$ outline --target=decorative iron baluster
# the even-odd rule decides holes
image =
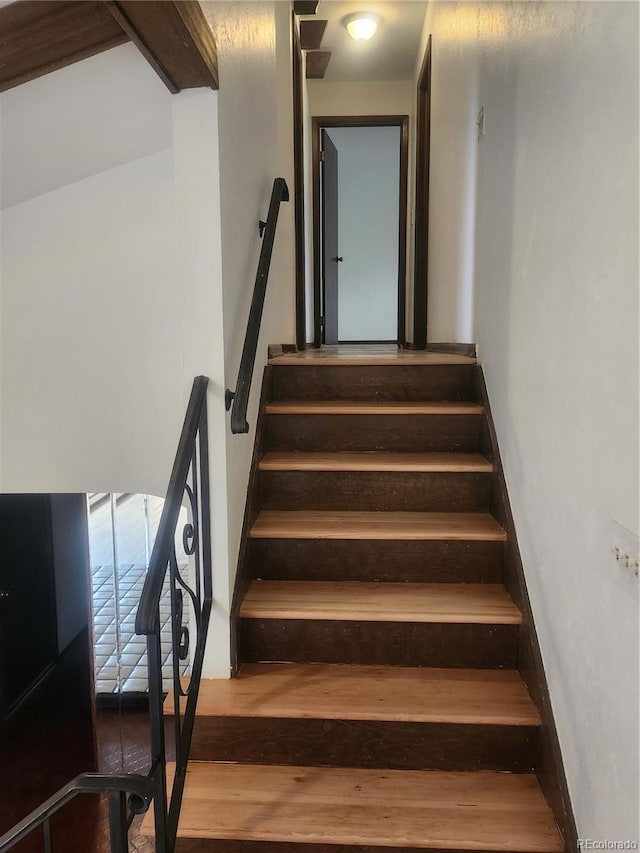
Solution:
[[[147,635],[148,653],[150,717],[152,748],[152,776],[156,793],[155,805],[156,847],[158,853],[173,853],[186,775],[212,601],[211,552],[206,393],[207,377],[198,377],[194,383],[175,462],[136,620],[136,633]],[[166,795],[166,747],[165,743],[162,681],[161,630],[159,603],[163,585],[168,575],[170,598],[171,661],[172,671],[176,765],[170,796]],[[183,683],[182,670],[191,654],[190,674]],[[187,520],[179,532],[180,512],[186,504]],[[180,541],[186,564],[178,556],[176,540]]]

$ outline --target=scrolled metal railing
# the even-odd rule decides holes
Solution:
[[[266,222],[260,221],[260,235],[264,238],[259,259],[253,295],[249,314],[235,391],[226,390],[226,408],[231,410],[231,430],[233,434],[248,433],[247,410],[263,310],[279,212],[281,202],[289,202],[289,191],[284,178],[276,178],[273,185],[268,214]]]
[[[208,442],[206,395],[208,378],[200,375],[194,381],[162,513],[136,618],[136,634],[147,636],[151,749],[152,764],[150,774],[154,789],[154,816],[156,853],[171,853],[174,849],[188,762],[212,602],[212,582]],[[167,759],[164,725],[160,601],[167,572],[170,585],[175,753],[175,772],[169,797],[167,793]],[[189,577],[179,568],[176,545],[179,519],[185,496],[190,520],[182,528],[181,546],[191,563]],[[190,676],[186,685],[181,677],[181,665],[189,656],[192,638],[185,623],[185,593],[195,636]]]
[[[128,853],[128,830],[135,815],[146,812],[153,802],[156,853],[173,853],[185,782],[212,602],[212,576],[207,416],[206,396],[209,378],[198,375],[194,380],[160,521],[136,617],[136,634],[147,636],[151,768],[146,777],[138,774],[116,775],[86,773],[77,777],[0,838],[0,853],[4,853],[36,829],[42,827],[45,853],[53,851],[50,817],[81,792],[107,795],[109,805],[110,840],[112,853]],[[171,608],[171,635],[175,749],[175,771],[169,795],[167,791],[167,751],[165,741],[160,601],[167,576],[169,580]],[[190,675],[186,681],[180,673],[191,651]],[[178,561],[176,539],[187,558],[187,569]],[[186,502],[188,519],[179,532],[180,514]],[[195,643],[186,622],[187,608],[190,612],[189,624],[195,636]]]

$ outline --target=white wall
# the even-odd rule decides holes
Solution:
[[[2,118],[0,126],[0,175],[1,207],[6,208],[80,180],[171,147],[172,143],[171,95],[133,44],[126,44],[0,94]]]
[[[415,87],[419,78],[429,35],[438,23],[432,42],[432,64],[429,251],[428,269],[427,340],[431,342],[470,342],[474,340],[473,325],[473,279],[477,142],[475,122],[478,110],[477,93],[477,54],[468,33],[463,44],[446,29],[451,25],[445,7],[450,4],[430,3],[427,8],[424,31],[415,71]],[[410,185],[415,210],[415,177]],[[413,274],[413,250],[410,265],[412,282]],[[415,105],[411,122],[415,131]]]
[[[338,333],[340,341],[376,340],[395,340],[397,336],[398,275],[398,237],[400,153],[400,127],[356,127],[352,128],[331,128],[328,132],[338,151],[338,224],[339,254],[345,259],[338,267]]]
[[[119,491],[163,493],[174,450],[179,411],[165,410],[166,398],[182,397],[182,368],[180,356],[180,329],[175,326],[179,300],[174,284],[179,273],[173,238],[175,222],[172,209],[173,157],[168,150],[61,188],[4,211],[2,240],[3,366],[3,489],[11,491]],[[159,344],[148,347],[155,335]]]
[[[434,154],[431,173],[453,173],[440,140],[447,137],[459,165],[474,161],[469,147],[478,103],[486,107],[486,133],[478,148],[474,323],[480,358],[485,371],[579,834],[595,840],[638,840],[638,584],[634,576],[615,563],[610,552],[616,543],[612,521],[638,533],[638,5],[624,2],[462,3],[432,3],[426,25],[434,37]],[[436,182],[431,200],[432,235],[453,212],[443,209],[444,189]],[[432,265],[443,270],[450,244],[431,240]],[[471,200],[458,195],[458,224],[466,231]],[[451,286],[465,289],[462,267],[450,278]],[[450,97],[456,109],[442,108]]]
[[[179,257],[178,298],[181,333],[184,386],[186,392],[194,376],[202,374],[209,376],[208,413],[212,540],[213,605],[203,672],[206,677],[228,677],[230,657],[229,615],[231,602],[229,586],[230,556],[228,536],[228,490],[226,461],[227,451],[226,432],[228,417],[225,407],[225,369],[224,358],[220,174],[218,138],[218,94],[205,89],[186,90],[173,98],[175,203]]]
[[[229,559],[227,537],[224,386],[217,93],[198,89],[172,97],[142,57],[130,44],[74,65],[0,95],[2,123],[2,171],[10,177],[1,223],[0,279],[2,426],[2,489],[6,491],[165,493],[193,376],[202,372],[210,377],[209,416],[211,439],[215,606],[207,668],[211,674],[228,674]]]
[[[291,144],[291,119],[285,104],[292,105],[291,76],[284,71],[291,68],[291,46],[289,38],[289,4],[276,2],[219,2],[204,3],[205,12],[216,37],[221,87],[219,92],[220,188],[221,201],[225,374],[228,387],[235,387],[261,243],[258,233],[258,220],[266,218],[273,181],[277,176],[286,177],[293,199],[293,156]],[[233,588],[244,513],[262,376],[269,344],[295,343],[293,240],[293,204],[283,204],[281,211],[259,342],[248,415],[250,434],[226,437],[227,455],[229,559],[229,590]],[[283,56],[276,56],[276,44]]]
[[[0,95],[2,122],[2,161],[4,198],[26,199],[2,211],[2,447],[3,489],[23,491],[101,491],[120,490],[162,493],[170,466],[179,412],[170,408],[155,429],[149,429],[149,413],[157,418],[168,400],[183,396],[179,333],[175,326],[177,257],[174,240],[172,122],[172,97],[131,45],[89,59]],[[123,75],[131,82],[130,99],[122,89],[118,116],[103,101]],[[146,93],[144,112],[156,135],[149,133],[147,122],[127,128],[142,92]],[[113,163],[135,149],[136,159]],[[124,136],[132,137],[127,147],[121,143]],[[53,123],[50,149],[46,144]]]
[[[411,112],[414,99],[414,84],[411,80],[403,81],[359,82],[334,83],[321,80],[309,80],[307,82],[311,115],[316,116],[365,115],[405,115]]]

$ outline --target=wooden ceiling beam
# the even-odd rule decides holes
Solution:
[[[196,0],[107,0],[105,4],[117,22],[139,49],[170,90],[175,93],[187,88],[207,87],[215,89],[219,88],[216,46],[214,38],[200,5]]]
[[[105,8],[104,3],[91,0],[24,0],[0,8],[0,91],[4,91],[124,43],[130,39]]]
[[[198,87],[218,88],[218,73],[215,41],[198,0],[21,0],[0,8],[0,91],[4,91],[132,40],[172,92]]]

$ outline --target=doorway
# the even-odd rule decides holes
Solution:
[[[408,116],[365,116],[361,117],[317,117],[313,118],[314,248],[314,345],[345,343],[396,343],[405,346]]]

